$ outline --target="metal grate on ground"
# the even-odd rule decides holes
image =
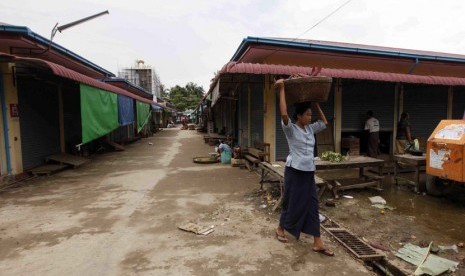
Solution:
[[[333,221],[328,219],[327,222],[321,225],[323,229],[331,235],[347,249],[352,253],[358,258],[364,260],[364,261],[369,260],[383,259],[386,255],[379,253],[372,247],[345,229],[340,227],[338,224]]]

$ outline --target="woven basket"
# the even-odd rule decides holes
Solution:
[[[326,102],[328,98],[331,87],[332,81],[332,77],[305,77],[301,78],[288,79],[284,81],[286,94],[286,100],[287,104],[291,104],[301,102]]]

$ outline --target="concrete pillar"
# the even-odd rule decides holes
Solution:
[[[4,72],[3,77],[3,84],[6,110],[5,110],[8,142],[9,146],[7,149],[4,144],[5,151],[9,149],[9,155],[11,170],[10,174],[15,175],[23,172],[22,155],[21,145],[20,124],[20,117],[12,117],[10,108],[12,104],[17,105],[19,109],[21,108],[18,104],[18,98],[17,83],[13,68],[13,64],[3,64],[1,72]]]

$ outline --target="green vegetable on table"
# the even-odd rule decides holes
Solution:
[[[332,162],[340,162],[344,161],[349,160],[349,156],[348,155],[346,156],[340,154],[332,151],[325,151],[320,155],[321,160]]]

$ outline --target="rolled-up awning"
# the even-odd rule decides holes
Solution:
[[[37,58],[33,58],[21,57],[8,54],[0,52],[0,61],[16,63],[18,65],[29,66],[41,68],[52,72],[53,74],[64,78],[73,80],[105,91],[127,96],[141,102],[159,106],[164,109],[175,110],[175,109],[170,108],[162,106],[155,102],[151,100],[136,95],[116,86],[111,85],[92,78],[58,64],[52,62]]]

